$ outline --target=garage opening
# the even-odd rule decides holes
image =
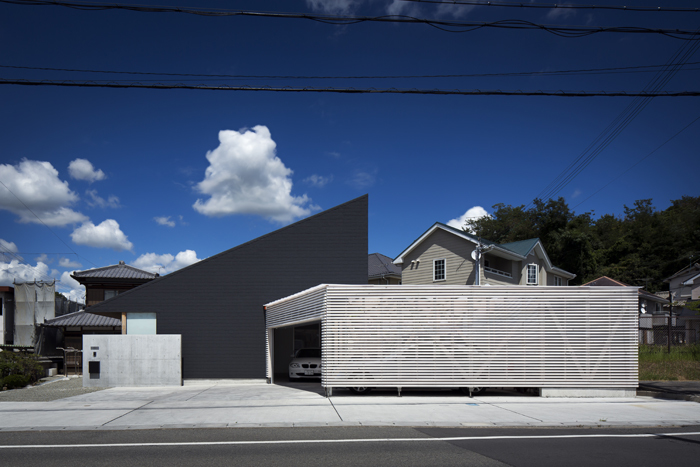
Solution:
[[[289,373],[289,365],[297,351],[304,349],[321,349],[321,321],[281,327],[273,329],[271,334],[271,347],[273,350],[273,382],[277,384],[282,383],[290,382]],[[298,380],[295,379],[291,381],[304,381],[320,383],[320,378],[312,376],[306,376]]]

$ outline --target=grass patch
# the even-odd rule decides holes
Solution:
[[[694,381],[700,380],[700,345],[686,346],[676,346],[671,348],[670,354],[666,346],[652,346],[644,345],[639,347],[639,380]]]

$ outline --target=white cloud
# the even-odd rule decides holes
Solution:
[[[407,2],[402,0],[392,0],[392,2],[387,6],[386,11],[389,15],[403,15],[416,17],[420,15],[420,9],[418,5],[414,3]]]
[[[313,174],[302,181],[313,186],[321,188],[329,183],[333,180],[333,176],[326,177],[315,174]]]
[[[8,189],[0,188],[0,209],[5,209],[19,216],[19,223],[44,223],[50,226],[62,226],[86,221],[88,217],[67,207],[78,200],[78,195],[69,189],[68,182],[62,181],[58,178],[58,171],[48,162],[36,161],[24,159],[18,165],[14,166],[7,164],[0,165],[0,178]]]
[[[582,193],[583,192],[579,189],[575,189],[575,190],[572,195],[572,199],[578,198]]]
[[[477,6],[471,5],[440,4],[437,8],[436,14],[440,17],[459,18],[463,18]]]
[[[547,20],[558,20],[568,18],[574,16],[577,12],[572,8],[565,8],[559,7],[550,9],[546,16]],[[559,5],[573,5],[570,3],[563,3]]]
[[[75,261],[72,261],[68,258],[63,257],[65,258],[60,258],[59,262],[59,266],[63,268],[73,268],[73,269],[82,267],[82,264],[79,263]]]
[[[21,263],[17,260],[10,261],[4,261],[0,262],[0,286],[9,286],[13,284],[13,281],[18,282],[24,282],[38,280],[47,280],[49,277],[49,268],[46,264],[39,262],[34,266]]]
[[[328,14],[347,14],[355,10],[357,6],[363,2],[363,0],[306,0],[307,5],[315,11],[319,11]]]
[[[43,253],[40,256],[35,258],[35,261],[40,262],[42,262],[46,264],[50,264],[52,261],[48,256],[47,254]]]
[[[100,248],[111,248],[116,251],[127,250],[131,251],[134,245],[129,241],[127,237],[120,229],[119,225],[116,220],[108,219],[96,226],[90,221],[83,223],[79,228],[75,229],[71,235],[73,242],[79,245],[85,245]]]
[[[259,215],[275,221],[284,223],[310,214],[312,207],[305,207],[311,200],[305,195],[297,197],[291,195],[292,185],[291,172],[276,155],[276,143],[272,140],[270,132],[266,126],[256,126],[251,130],[224,130],[219,132],[220,145],[216,149],[207,152],[206,156],[210,164],[206,171],[204,180],[197,184],[196,190],[211,197],[205,200],[198,199],[192,207],[204,215],[216,217],[237,214],[248,214]]]
[[[114,195],[110,195],[107,200],[101,197],[97,194],[97,190],[86,190],[86,194],[92,199],[85,202],[91,207],[110,208],[120,208],[121,206],[118,197]]]
[[[147,253],[142,255],[133,262],[131,266],[154,273],[165,274],[175,271],[202,260],[197,258],[195,250],[186,250],[180,252],[175,256],[168,254],[159,255],[155,253]]]
[[[70,176],[75,179],[87,181],[92,184],[95,181],[106,179],[106,176],[102,170],[95,170],[95,169],[91,162],[85,159],[78,158],[70,162],[68,168]]]
[[[375,183],[376,177],[376,170],[370,172],[366,171],[362,171],[358,170],[353,174],[352,178],[348,180],[348,184],[349,184],[358,189],[365,189],[369,187]]]
[[[162,225],[170,227],[175,227],[175,224],[176,225],[174,221],[172,221],[170,216],[164,217],[166,216],[161,216],[163,217],[154,217],[153,219],[160,225]]]
[[[66,271],[61,276],[60,280],[60,284],[67,287],[70,287],[70,292],[60,292],[69,299],[77,302],[84,303],[85,287],[78,282],[70,276],[70,273]]]
[[[6,261],[8,262],[15,258],[19,257],[16,254],[18,251],[16,244],[14,242],[10,242],[0,239],[0,261]]]
[[[486,211],[485,209],[480,206],[474,206],[468,210],[461,216],[457,218],[451,220],[446,223],[453,228],[462,229],[465,225],[467,220],[475,220],[484,217],[491,217]]]

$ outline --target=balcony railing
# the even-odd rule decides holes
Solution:
[[[499,270],[489,267],[484,267],[485,272],[498,275],[509,278],[512,278],[512,274],[504,271]]]

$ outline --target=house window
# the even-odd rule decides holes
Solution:
[[[535,264],[528,264],[527,267],[527,285],[537,285],[538,283],[538,266]]]
[[[557,286],[562,286],[562,281],[561,277],[555,276],[554,277],[554,285]]]
[[[433,281],[442,281],[446,280],[445,268],[446,268],[446,259],[437,259],[433,261],[434,267],[434,274]]]
[[[114,297],[118,295],[121,291],[117,290],[105,290],[104,293],[104,300],[106,300]]]

